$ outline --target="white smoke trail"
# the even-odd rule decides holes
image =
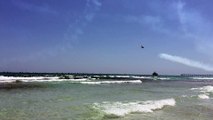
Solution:
[[[178,63],[188,66],[196,68],[202,69],[206,71],[213,71],[213,66],[208,65],[197,61],[191,60],[190,59],[178,56],[171,55],[163,53],[159,54],[159,57],[163,59]]]

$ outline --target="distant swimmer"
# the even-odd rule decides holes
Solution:
[[[144,48],[143,44],[142,46],[141,44],[141,48]]]

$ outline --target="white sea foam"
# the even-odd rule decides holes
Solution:
[[[187,95],[181,95],[181,97],[187,97]]]
[[[206,94],[201,94],[197,96],[199,97],[197,98],[204,99],[209,99],[210,97]]]
[[[0,80],[33,80],[46,79],[55,79],[59,77],[11,77],[13,76],[9,77],[5,76],[0,76]]]
[[[140,80],[127,80],[129,81],[125,80],[127,81],[84,81],[79,83],[84,84],[116,84],[129,83],[142,83],[142,81]]]
[[[103,111],[105,114],[110,115],[121,116],[125,116],[127,114],[138,112],[144,113],[153,112],[155,110],[161,109],[166,106],[175,106],[176,102],[175,99],[171,98],[170,99],[166,99],[153,101],[146,101],[128,102],[108,102],[98,103],[94,103],[94,108]]]
[[[213,80],[213,77],[191,77],[192,79],[199,80]]]
[[[160,77],[156,79],[165,80],[170,80],[172,78],[164,77]]]
[[[210,86],[205,86],[197,88],[191,88],[191,90],[199,90],[200,92],[207,93],[205,92],[209,93],[213,93],[213,86],[208,85]]]
[[[83,81],[88,81],[88,79],[86,78],[83,78],[79,79],[68,79],[68,81],[80,82]]]
[[[114,77],[121,78],[130,78],[132,76],[124,75],[117,75]]]
[[[201,99],[210,99],[210,94],[213,93],[213,86],[208,85],[210,86],[205,86],[197,88],[191,88],[191,90],[197,90],[201,93],[203,94],[199,94],[197,97]]]
[[[76,82],[85,81],[88,79],[41,79],[37,80],[21,80],[24,82],[60,82],[65,81]]]
[[[80,79],[59,79],[59,77],[12,77],[0,76],[0,83],[6,83],[15,82],[17,80],[24,82],[55,82],[59,81],[58,82],[62,81],[66,81],[77,82],[85,81],[87,80],[86,78]]]
[[[153,77],[143,76],[132,76],[132,78],[141,79],[148,79]]]
[[[2,83],[15,82],[17,80],[18,80],[25,82],[38,81],[42,80],[40,81],[46,80],[44,81],[49,81],[54,80],[59,78],[57,77],[14,77],[0,76],[0,82]]]
[[[147,76],[132,76],[132,78],[141,79],[153,79],[153,77]],[[162,80],[170,80],[172,78],[166,77],[157,77],[157,79]]]

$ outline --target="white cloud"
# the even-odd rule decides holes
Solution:
[[[209,31],[209,25],[210,25],[208,21],[203,17],[199,11],[194,10],[196,9],[188,10],[186,6],[186,5],[187,4],[182,2],[178,1],[180,2],[175,3],[176,11],[178,16],[177,16],[181,25],[183,32],[184,30],[185,35],[188,35],[192,37],[195,37],[195,35],[206,35],[207,31]]]
[[[33,4],[29,2],[25,2],[21,0],[13,0],[12,3],[19,8],[24,10],[36,12],[43,13],[55,14],[59,13],[55,10],[51,8],[46,4],[38,5]]]
[[[162,53],[158,55],[160,56],[159,57],[163,59],[178,63],[191,67],[197,68],[207,71],[213,71],[213,66],[202,63],[202,62],[191,60],[190,59],[178,56],[171,55],[163,53]]]
[[[40,59],[45,59],[48,57],[54,57],[62,53],[64,53],[73,49],[73,46],[79,42],[79,38],[84,34],[84,30],[87,25],[92,21],[99,10],[101,8],[102,4],[99,0],[87,0],[86,6],[85,7],[84,12],[77,17],[76,18],[75,22],[71,21],[67,28],[66,33],[65,31],[63,40],[60,41],[60,43],[54,46],[42,49],[27,55],[23,56],[8,58],[1,60],[1,62],[0,67],[1,67],[6,69],[9,64],[14,63],[26,63],[26,62],[35,60]],[[14,5],[15,6],[23,10],[25,10],[35,12],[40,12],[45,13],[56,14],[57,12],[49,7],[48,5],[36,5],[29,2],[27,2],[20,0],[14,0],[12,1]]]
[[[193,40],[192,43],[195,47],[197,51],[198,52],[209,56],[209,58],[213,59],[212,52],[210,51],[213,51],[213,46],[212,48],[213,40],[212,41],[213,36],[212,34],[213,28],[213,24],[206,18],[197,10],[196,9],[192,9],[188,10],[187,8],[187,4],[183,2],[180,1],[174,4],[174,8],[176,8],[176,10],[181,27],[184,34],[181,36],[184,36],[187,40],[187,38]]]
[[[133,15],[129,15],[125,17],[125,21],[131,23],[137,23],[142,26],[148,26],[152,31],[165,34],[172,34],[168,28],[166,27],[164,18],[160,17],[162,16],[150,15],[138,15],[140,16],[136,15],[138,16]]]
[[[85,19],[88,21],[92,21],[95,15],[94,13],[89,13],[85,15]]]
[[[100,7],[101,5],[102,7],[102,3],[98,0],[92,0],[95,5]]]

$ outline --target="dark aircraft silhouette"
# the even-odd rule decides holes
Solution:
[[[141,44],[141,48],[144,48],[143,44],[142,46]]]

